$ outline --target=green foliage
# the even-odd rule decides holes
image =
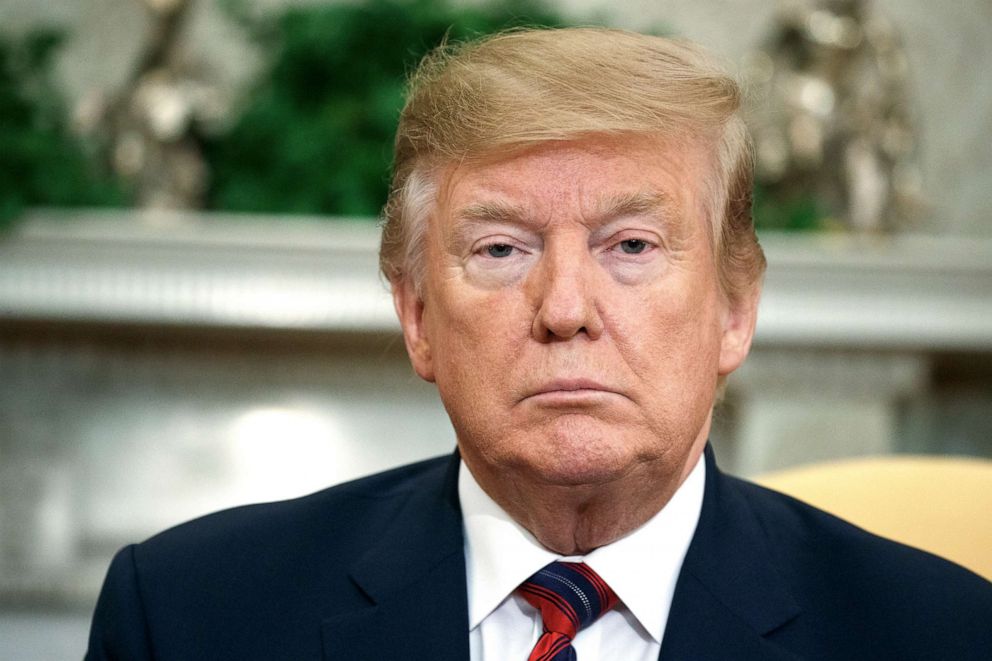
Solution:
[[[252,18],[246,0],[226,0],[264,52],[268,65],[238,118],[228,130],[205,139],[205,154],[211,174],[208,207],[236,211],[375,217],[386,198],[393,137],[402,102],[405,76],[426,52],[445,39],[460,40],[520,25],[560,26],[566,21],[538,0],[510,0],[492,4],[455,7],[443,0],[377,0],[296,6],[262,18]],[[66,109],[51,80],[51,63],[63,39],[57,31],[37,31],[19,39],[0,38],[0,228],[29,206],[91,206],[122,205],[129,202],[122,183],[98,169],[99,159],[68,128]],[[811,195],[792,199],[759,184],[754,191],[755,217],[758,228],[796,230],[823,229],[827,215]]]
[[[205,149],[212,176],[208,206],[229,210],[375,216],[386,199],[394,129],[402,104],[405,75],[422,56],[446,37],[457,40],[519,25],[561,26],[563,19],[532,0],[516,0],[491,6],[453,6],[439,0],[371,0],[360,4],[342,3],[291,8],[269,20],[244,19],[255,36],[268,50],[271,64],[240,118],[229,131],[208,141]]]
[[[81,142],[68,131],[64,104],[52,85],[50,75],[52,58],[62,41],[61,34],[51,30],[39,30],[19,39],[0,39],[0,227],[9,223],[27,206],[92,206],[120,204],[124,201],[122,191],[110,177],[101,175],[94,170]]]
[[[787,196],[767,186],[757,183],[753,192],[753,217],[757,229],[802,231],[826,229],[829,215],[813,194],[800,194]]]

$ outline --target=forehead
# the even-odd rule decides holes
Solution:
[[[697,142],[682,142],[641,135],[592,137],[568,142],[544,143],[511,153],[459,164],[442,171],[438,195],[441,215],[451,219],[467,218],[476,219],[490,210],[497,215],[518,212],[550,218],[562,213],[594,214],[597,210],[611,206],[631,207],[646,206],[652,201],[684,216],[694,216],[699,208],[699,193],[708,168],[707,149]]]

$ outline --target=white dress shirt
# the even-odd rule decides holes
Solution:
[[[516,522],[483,491],[463,461],[460,468],[458,488],[464,523],[469,615],[471,661],[526,661],[542,632],[541,614],[513,591],[525,580],[553,560],[582,561],[595,570],[611,587],[621,600],[617,607],[577,634],[573,642],[579,661],[657,661],[679,572],[696,527],[702,504],[705,479],[705,462],[700,460],[666,506],[641,527],[625,537],[584,556],[561,556],[543,547],[534,536]]]

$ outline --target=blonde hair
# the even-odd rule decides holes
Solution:
[[[447,164],[463,162],[550,141],[569,141],[593,134],[645,134],[677,139],[706,139],[713,144],[713,175],[707,180],[704,203],[713,231],[713,242],[723,292],[733,301],[745,295],[761,277],[766,264],[751,221],[751,195],[753,160],[749,135],[740,115],[741,89],[702,49],[687,42],[604,28],[516,29],[470,42],[442,45],[426,56],[409,81],[407,99],[397,128],[391,191],[385,207],[379,269],[392,284],[409,277],[419,291],[424,275],[423,235],[435,204],[439,171]]]

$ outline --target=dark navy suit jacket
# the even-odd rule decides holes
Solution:
[[[208,660],[403,660],[465,661],[469,658],[466,584],[461,515],[457,495],[458,455],[400,468],[291,501],[243,507],[204,517],[122,550],[113,561],[96,608],[87,659],[185,661]],[[706,484],[701,516],[678,580],[661,654],[662,661],[827,659],[989,661],[992,657],[992,584],[945,560],[873,536],[791,498],[721,474],[708,449]]]

